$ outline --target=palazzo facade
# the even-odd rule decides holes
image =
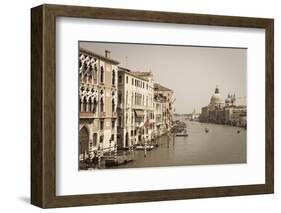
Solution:
[[[119,66],[118,75],[118,147],[123,148],[129,148],[137,144],[143,143],[146,141],[151,141],[153,133],[154,124],[153,103],[153,80],[151,72],[134,72],[128,69]]]
[[[117,80],[118,72],[118,62],[110,58],[110,52],[106,50],[105,57],[83,49],[80,49],[79,64],[79,96],[80,112],[79,135],[79,148],[80,160],[91,157],[98,150],[108,151],[113,150],[117,142],[117,108],[118,84]]]

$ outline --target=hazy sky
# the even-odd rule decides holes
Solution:
[[[246,83],[247,69],[247,49],[220,48],[204,47],[180,46],[152,45],[110,43],[80,42],[80,46],[103,56],[105,49],[111,51],[111,58],[120,62],[121,66],[128,68],[134,71],[152,71],[154,76],[154,81],[174,90],[176,100],[174,104],[177,113],[190,113],[195,109],[200,112],[202,106],[209,104],[211,97],[215,90],[217,84],[221,93],[225,98],[228,93],[235,93],[237,97],[241,97],[236,101],[242,104],[246,104],[246,92],[247,87]]]

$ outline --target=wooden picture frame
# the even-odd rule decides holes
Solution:
[[[31,9],[31,203],[39,207],[44,208],[77,206],[107,204],[139,202],[173,200],[199,198],[261,194],[274,193],[274,23],[273,19],[241,17],[193,14],[149,11],[118,9],[73,6],[57,5],[42,5]],[[200,188],[147,191],[77,195],[61,196],[56,196],[56,66],[56,17],[88,18],[118,20],[169,23],[202,25],[256,28],[265,29],[266,39],[265,59],[266,63],[266,121],[265,154],[266,158],[265,179],[265,184],[251,185],[242,185]]]

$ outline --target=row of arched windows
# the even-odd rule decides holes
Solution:
[[[95,72],[89,71],[91,72],[85,72],[80,74],[81,81],[88,83],[98,83],[96,82],[97,78],[97,70],[93,71]],[[104,75],[104,69],[105,68],[101,67],[100,76],[100,83],[105,83],[104,78],[105,80]],[[111,82],[113,86],[116,86],[116,72],[114,69],[112,72],[112,82]],[[93,80],[94,82],[91,81]]]
[[[80,112],[89,112],[96,113],[98,105],[97,99],[96,98],[92,99],[89,99],[89,101],[87,101],[86,96],[84,98],[80,99]],[[104,98],[100,98],[99,106],[100,108],[100,112],[104,112]],[[116,112],[116,102],[114,98],[112,98],[112,112]],[[112,92],[112,95],[114,95],[114,92]]]
[[[90,83],[93,81],[93,83],[97,83],[97,80],[98,78],[100,82],[101,83],[105,83],[105,73],[104,66],[100,66],[100,74],[99,78],[98,77],[98,65],[97,67],[98,61],[99,59],[88,55],[83,53],[80,53],[79,62],[79,67],[80,77],[81,81],[85,82]],[[115,86],[117,82],[116,78],[117,76],[116,70],[113,69],[112,71],[112,75],[111,84]]]
[[[84,99],[80,99],[80,112],[89,112],[96,113],[98,105],[98,103],[95,97],[93,100],[91,100],[87,101],[86,97],[82,98]],[[100,100],[99,106],[100,104],[100,111],[103,112],[104,112],[104,101],[102,97]]]

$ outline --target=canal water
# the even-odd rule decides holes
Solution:
[[[133,168],[148,167],[171,166],[196,165],[217,164],[223,164],[246,163],[246,141],[247,131],[241,128],[237,127],[214,124],[201,123],[194,121],[185,121],[187,125],[187,129],[188,137],[176,137],[173,141],[173,137],[163,136],[159,139],[159,147],[147,152],[146,157],[144,155],[144,151],[140,150],[136,150],[132,153],[134,161],[111,168]],[[205,132],[205,128],[209,129],[208,133]]]

